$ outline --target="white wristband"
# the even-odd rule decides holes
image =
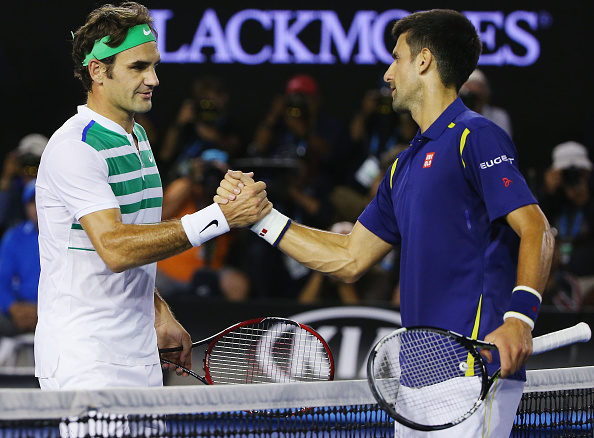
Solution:
[[[533,288],[526,286],[522,285],[520,286],[516,286],[512,291],[512,293],[521,290],[531,293],[537,297],[540,303],[542,303],[542,297],[540,293],[536,290]]]
[[[228,232],[230,228],[224,215],[218,204],[214,203],[209,206],[202,209],[194,213],[186,215],[181,218],[182,225],[190,242],[194,247],[199,246],[203,243],[213,238]]]
[[[269,214],[251,226],[250,229],[273,246],[277,246],[278,244],[289,227],[291,223],[291,219],[281,213],[273,208]]]
[[[534,321],[525,315],[517,312],[511,311],[509,311],[504,314],[503,319],[504,321],[509,318],[515,318],[520,320],[524,322],[530,326],[531,330],[533,330],[535,325]]]

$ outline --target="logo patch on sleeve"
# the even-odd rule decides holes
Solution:
[[[509,187],[513,182],[513,181],[507,178],[502,178],[502,180],[504,184],[505,187]]]
[[[427,153],[426,156],[423,166],[423,168],[427,168],[431,167],[435,152],[429,152],[431,153]]]

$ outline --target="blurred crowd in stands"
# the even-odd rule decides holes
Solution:
[[[266,181],[269,198],[278,210],[305,225],[347,233],[374,195],[379,182],[400,152],[406,148],[418,129],[410,115],[394,113],[390,89],[382,85],[365,93],[358,112],[348,121],[337,120],[322,100],[322,91],[313,77],[303,74],[294,75],[271,102],[264,118],[249,134],[242,131],[229,108],[230,96],[224,84],[215,77],[201,77],[195,81],[187,99],[180,103],[172,123],[164,132],[158,132],[148,115],[138,115],[137,121],[146,128],[158,161],[164,188],[163,219],[178,218],[210,204],[220,181],[228,168],[255,172],[256,179]],[[344,284],[310,271],[245,230],[235,230],[158,264],[157,286],[164,297],[190,294],[205,298],[234,301],[266,299],[289,299],[304,303],[341,302],[347,304],[381,302],[399,305],[398,284],[399,249],[395,249],[355,284]],[[554,147],[549,167],[535,193],[556,234],[556,254],[543,302],[565,311],[575,311],[594,304],[594,201],[590,195],[592,163],[586,146],[569,139]],[[34,202],[36,169],[48,138],[34,133],[26,136],[5,156],[0,177],[0,335],[33,331],[36,321],[36,303],[39,262],[36,215]],[[466,105],[498,124],[512,136],[512,123],[506,110],[490,105],[491,90],[485,75],[477,69],[459,93]]]

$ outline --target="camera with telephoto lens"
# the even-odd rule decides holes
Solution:
[[[574,166],[570,167],[562,170],[562,181],[564,185],[569,187],[573,187],[579,184],[582,178],[583,170]]]
[[[18,162],[24,175],[35,177],[37,175],[37,171],[40,163],[40,157],[34,154],[29,153],[25,153],[18,156]]]
[[[294,94],[287,96],[287,104],[286,111],[288,116],[308,120],[310,115],[310,99],[302,94]]]
[[[219,109],[215,101],[210,99],[201,99],[196,101],[195,108],[198,120],[208,124],[214,124],[219,117]]]
[[[376,104],[376,112],[383,116],[387,115],[391,115],[393,111],[392,106],[393,99],[392,99],[391,95],[385,95],[381,94],[377,99]]]

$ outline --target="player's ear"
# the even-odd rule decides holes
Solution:
[[[431,65],[435,61],[432,52],[427,48],[423,48],[417,57],[417,65],[419,73],[422,75],[427,73]]]
[[[95,59],[91,59],[87,67],[91,78],[95,82],[101,85],[105,79],[106,75],[106,69],[105,64]]]

